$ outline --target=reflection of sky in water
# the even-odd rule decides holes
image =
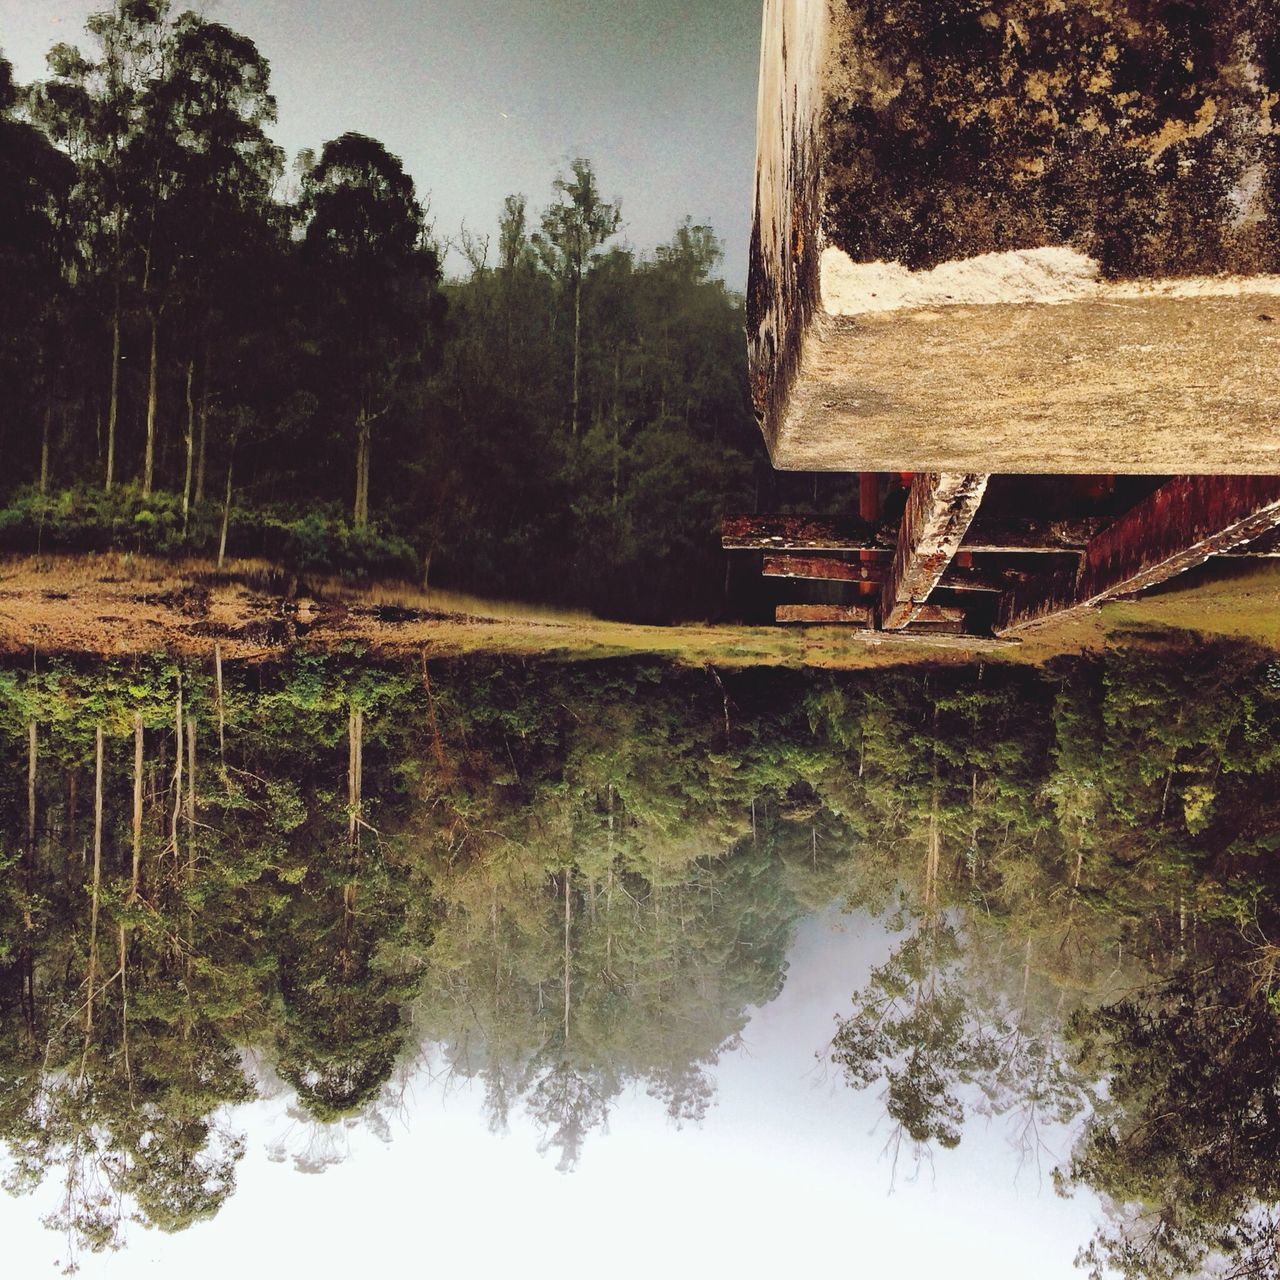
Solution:
[[[988,1121],[972,1113],[959,1149],[939,1152],[917,1174],[904,1154],[892,1195],[886,1124],[876,1087],[857,1094],[814,1058],[874,964],[883,961],[893,940],[864,915],[830,915],[802,924],[792,948],[782,996],[751,1019],[740,1050],[724,1057],[716,1073],[718,1097],[701,1128],[673,1129],[659,1103],[640,1093],[618,1099],[606,1132],[589,1136],[577,1173],[557,1173],[554,1154],[538,1155],[538,1130],[518,1112],[504,1137],[488,1133],[481,1082],[445,1081],[422,1068],[411,1079],[386,1143],[360,1125],[326,1130],[292,1119],[284,1096],[236,1110],[234,1126],[249,1135],[236,1191],[215,1220],[173,1238],[134,1227],[126,1251],[106,1258],[82,1256],[83,1275],[109,1277],[412,1274],[465,1265],[476,1274],[803,1274],[810,1268],[854,1276],[982,1276],[986,1280],[1077,1275],[1071,1259],[1092,1233],[1096,1205],[1085,1192],[1068,1202],[1055,1197],[1048,1174],[1065,1152],[1064,1134],[1046,1129],[1040,1169],[1019,1163],[1007,1118]],[[49,1274],[60,1242],[37,1222],[49,1202],[42,1196],[18,1201],[0,1195],[0,1222],[12,1277]],[[296,1172],[292,1156],[342,1154],[343,1160],[317,1177]]]

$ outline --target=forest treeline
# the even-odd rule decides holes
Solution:
[[[793,930],[804,915],[839,902],[879,917],[896,942],[820,1051],[855,1088],[879,1088],[902,1159],[961,1143],[974,1112],[998,1119],[1031,1161],[1045,1126],[1073,1124],[1076,1145],[1056,1173],[1062,1192],[1091,1187],[1110,1208],[1082,1260],[1136,1278],[1203,1274],[1225,1258],[1238,1276],[1274,1276],[1280,1093],[1280,670],[1266,653],[1226,644],[1117,651],[1044,670],[992,666],[857,673],[709,672],[633,663],[418,662],[383,665],[300,653],[270,668],[145,660],[0,672],[0,1138],[9,1150],[9,1191],[61,1188],[49,1224],[67,1234],[69,1252],[118,1246],[128,1217],[170,1231],[214,1215],[232,1192],[243,1144],[229,1107],[283,1088],[295,1093],[310,1132],[289,1154],[307,1170],[333,1158],[325,1137],[347,1116],[377,1126],[418,1069],[476,1080],[493,1126],[528,1113],[563,1168],[571,1168],[626,1089],[643,1087],[680,1123],[700,1120],[715,1100],[715,1063],[782,985]]]
[[[578,158],[553,180],[545,206],[508,196],[494,237],[457,234],[465,278],[443,278],[441,237],[403,164],[376,139],[350,132],[289,163],[269,135],[277,114],[268,61],[249,38],[190,11],[174,15],[167,0],[119,0],[89,19],[83,41],[51,49],[45,78],[21,87],[0,55],[0,342],[0,550],[118,549],[268,557],[305,569],[356,570],[657,620],[713,612],[725,572],[716,534],[723,506],[749,501],[763,459],[746,383],[742,300],[716,276],[722,252],[713,229],[686,221],[651,256],[625,245],[620,204],[601,195],[590,161]]]

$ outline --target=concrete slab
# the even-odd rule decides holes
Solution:
[[[1280,71],[1280,10],[1236,0],[990,0],[765,0],[755,220],[748,311],[752,390],[774,464],[784,469],[1087,473],[1268,473],[1280,464]]]

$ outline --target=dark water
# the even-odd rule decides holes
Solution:
[[[631,663],[560,665],[484,660],[430,666],[297,654],[277,666],[42,663],[0,673],[0,1132],[6,1189],[0,1224],[22,1276],[77,1262],[90,1274],[203,1276],[276,1263],[316,1276],[400,1265],[407,1257],[525,1267],[532,1247],[566,1274],[584,1274],[606,1256],[622,1275],[670,1264],[751,1274],[822,1265],[898,1274],[1070,1275],[1074,1266],[1132,1276],[1276,1275],[1276,1149],[1280,1126],[1280,868],[1280,664],[1246,646],[1143,643],[1036,671],[992,665],[852,674],[694,671]]]

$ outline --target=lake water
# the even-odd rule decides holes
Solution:
[[[881,1275],[1044,1276],[1275,1273],[1276,1150],[1280,1119],[1276,849],[1280,849],[1280,664],[1253,646],[1146,640],[1040,669],[985,663],[847,673],[695,670],[647,663],[407,662],[299,651],[265,666],[149,659],[98,665],[45,659],[0,674],[0,1132],[6,1188],[0,1224],[22,1277],[78,1264],[86,1275],[340,1274],[465,1266],[487,1272],[764,1274],[837,1267]]]

